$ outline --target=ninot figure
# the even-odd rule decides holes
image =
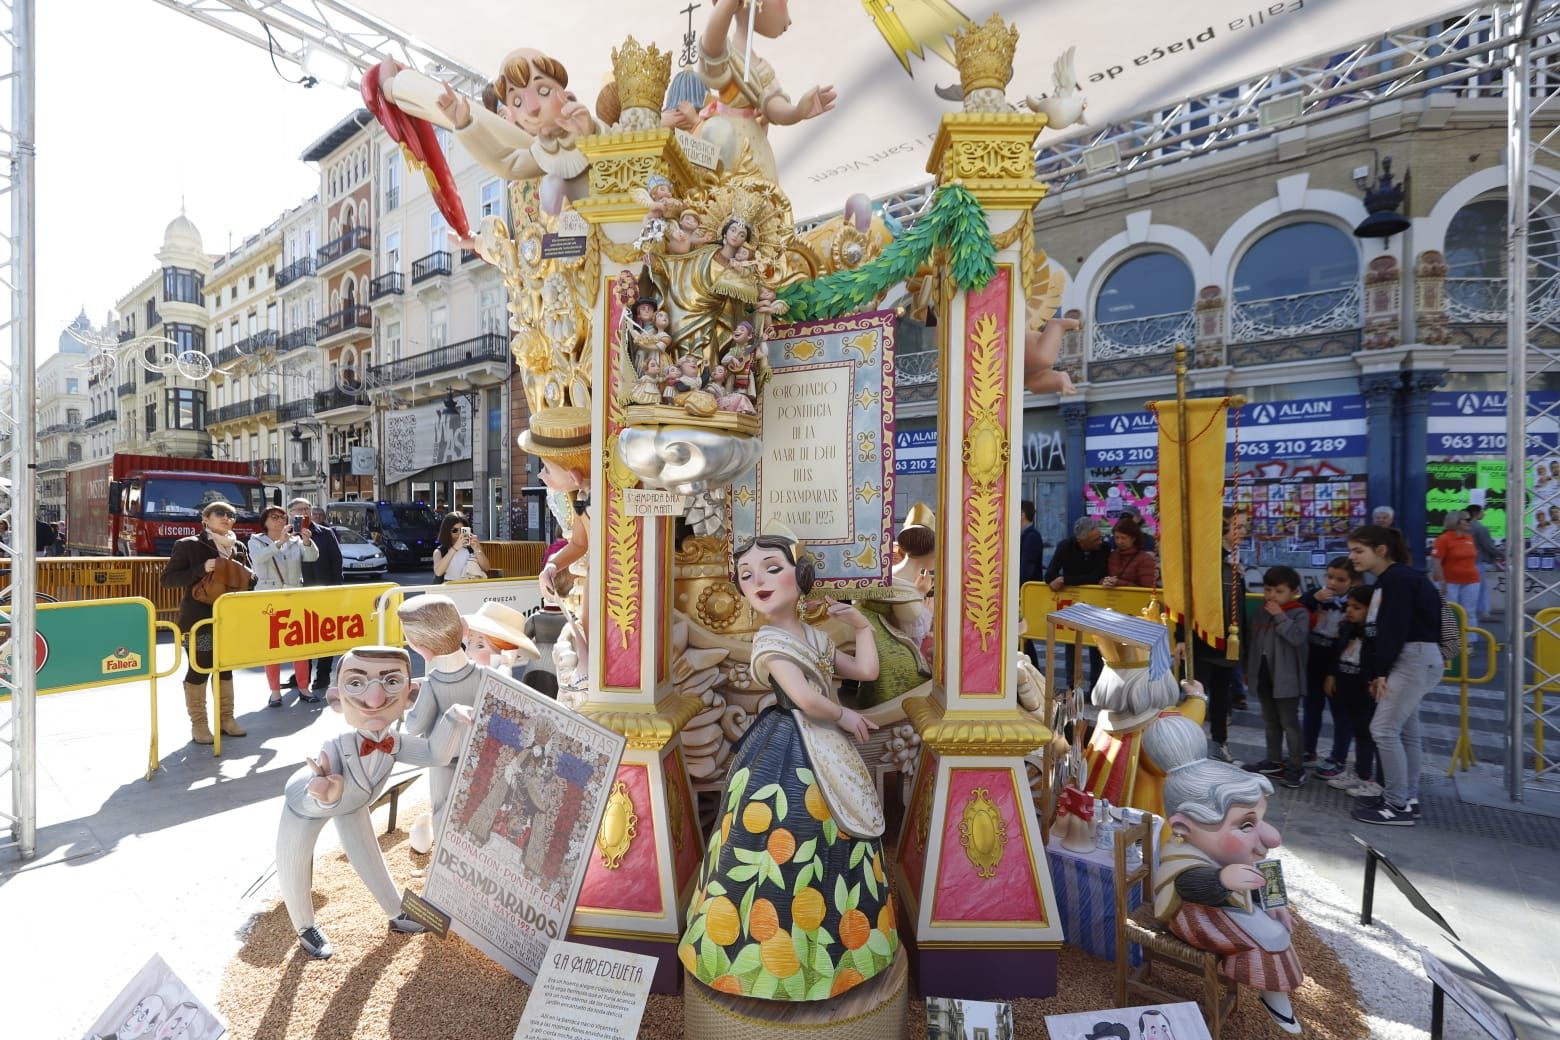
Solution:
[[[351,729],[325,743],[317,760],[312,758],[288,780],[277,838],[277,873],[285,904],[302,948],[313,958],[330,958],[334,949],[315,921],[312,899],[312,870],[315,844],[326,821],[334,818],[341,843],[352,866],[386,912],[392,931],[407,933],[423,932],[423,926],[400,912],[400,895],[384,860],[370,818],[370,806],[379,798],[397,761],[426,766],[451,760],[474,718],[470,709],[459,705],[446,710],[428,738],[394,733],[393,728],[410,705],[413,688],[409,654],[401,648],[364,645],[339,658],[326,702],[341,713]]]
[[[1302,1031],[1288,995],[1304,981],[1304,974],[1292,944],[1293,918],[1287,908],[1263,909],[1258,894],[1268,882],[1258,866],[1280,843],[1280,834],[1264,817],[1273,787],[1269,778],[1231,764],[1202,758],[1171,769],[1164,783],[1167,837],[1162,838],[1159,869],[1155,873],[1154,910],[1156,917],[1187,944],[1219,955],[1221,974],[1259,991],[1259,1000],[1274,1022],[1287,1033],[1298,1034]]]

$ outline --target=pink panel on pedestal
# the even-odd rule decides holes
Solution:
[[[960,586],[960,693],[1001,695],[1003,691],[1003,660],[1013,652],[1003,641],[1003,618],[1009,608],[1003,601],[1012,548],[1007,537],[1011,522],[1007,484],[1011,465],[1012,431],[1009,427],[1009,380],[1013,355],[1009,341],[1012,280],[1011,265],[999,265],[985,288],[967,293],[963,350],[966,360],[963,394],[962,460],[964,468],[962,496],[966,514],[961,533],[964,568]]]
[[[611,689],[638,689],[642,684],[641,650],[646,610],[646,590],[652,584],[643,580],[644,540],[653,534],[654,529],[645,517],[633,517],[626,520],[627,527],[633,531],[633,551],[625,557],[595,546],[591,547],[590,566],[605,568],[608,589],[612,582],[622,579],[634,592],[633,624],[626,630],[606,612],[602,652],[605,662],[603,684]],[[599,507],[605,510],[605,531],[613,531],[623,520],[623,496],[615,493],[602,494]],[[605,280],[603,288],[608,300],[608,327],[615,330],[620,327],[623,306],[613,291],[610,280]],[[622,406],[614,401],[608,407],[608,437],[617,434],[623,427]],[[624,354],[614,349],[608,355],[608,386],[616,385]]]
[[[660,880],[657,865],[656,845],[658,837],[654,823],[649,785],[649,769],[643,764],[626,764],[619,767],[616,779],[625,783],[636,817],[636,835],[616,870],[607,870],[593,844],[585,877],[578,902],[579,909],[660,914],[663,910]]]
[[[1031,810],[1020,807],[1013,772],[1007,769],[954,768],[950,772],[948,800],[931,917],[935,925],[967,922],[1032,924],[1045,921],[1040,884],[1022,813]],[[961,824],[970,805],[980,800],[979,791],[996,807],[1005,832],[996,840],[1001,852],[990,877],[984,877],[961,841]]]
[[[700,865],[703,854],[701,837],[697,824],[695,802],[687,779],[680,751],[675,751],[663,759],[663,769],[667,787],[669,830],[673,837],[674,874],[676,892],[681,893]]]

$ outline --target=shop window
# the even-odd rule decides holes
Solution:
[[[1179,256],[1158,250],[1134,256],[1117,266],[1106,278],[1097,297],[1091,327],[1090,359],[1100,361],[1170,352],[1178,341],[1190,344],[1193,331],[1194,280],[1187,264]]]
[[[1361,323],[1361,299],[1358,246],[1348,233],[1333,225],[1312,221],[1285,225],[1268,232],[1249,247],[1237,264],[1232,291],[1231,331],[1233,342],[1254,342],[1357,328]]]

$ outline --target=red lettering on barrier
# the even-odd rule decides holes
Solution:
[[[307,609],[303,611],[301,620],[292,620],[292,610],[283,608],[270,614],[269,647],[278,650],[281,646],[295,647],[317,643],[328,643],[349,639],[363,639],[365,634],[365,619],[360,615],[322,616]]]

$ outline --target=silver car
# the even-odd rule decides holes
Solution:
[[[343,560],[343,574],[345,578],[360,577],[382,577],[388,572],[388,561],[382,549],[350,528],[342,526],[331,526],[339,544]]]

